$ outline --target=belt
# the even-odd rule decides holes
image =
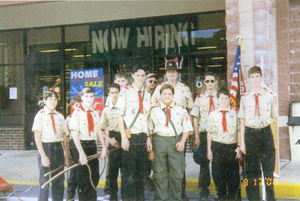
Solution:
[[[254,128],[246,127],[246,131],[247,130],[251,132],[264,132],[270,129],[270,124],[269,126],[261,128]]]

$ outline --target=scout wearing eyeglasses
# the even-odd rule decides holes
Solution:
[[[183,106],[189,111],[192,109],[193,105],[193,100],[192,95],[190,89],[187,85],[182,83],[178,81],[178,78],[180,70],[177,66],[175,62],[171,60],[172,61],[167,61],[165,70],[165,74],[167,79],[167,81],[163,83],[161,83],[157,86],[151,99],[153,105],[159,104],[160,100],[160,88],[165,84],[171,84],[174,88],[175,93],[174,94],[174,101],[177,105],[182,106]],[[188,200],[188,198],[185,193],[186,182],[185,173],[184,171],[184,175],[182,185],[182,199],[187,200]]]
[[[155,74],[153,73],[149,73],[147,76],[145,83],[146,83],[146,90],[150,93],[151,97],[153,96],[155,89],[157,85],[157,78]]]
[[[100,124],[100,128],[103,136],[105,134],[106,130],[110,133],[106,140],[109,141],[108,150],[113,150],[121,145],[121,136],[120,131],[118,126],[117,111],[116,103],[118,99],[120,90],[120,85],[115,83],[109,85],[108,90],[108,95],[111,99],[109,106],[105,107],[102,113]],[[117,194],[118,190],[117,182],[118,174],[122,164],[121,153],[121,149],[120,149],[109,152],[109,158],[108,163],[109,169],[107,173],[108,181],[107,189],[109,190],[110,200],[118,200]]]
[[[75,197],[77,186],[78,186],[77,183],[78,182],[75,177],[74,169],[71,169],[68,181],[68,199],[72,199]],[[75,96],[71,101],[70,105],[71,105],[74,110],[75,110],[80,107],[80,105],[82,101],[80,96]],[[69,135],[69,148],[71,156],[74,155],[74,151],[76,154],[77,150],[75,144],[74,144],[72,135]],[[66,120],[68,128],[69,130],[71,124],[72,114],[70,114],[67,118]],[[78,162],[76,161],[75,161],[76,163]]]
[[[118,115],[118,123],[120,130],[122,141],[121,139],[122,153],[122,169],[121,184],[122,188],[121,195],[122,200],[144,200],[144,184],[143,180],[144,176],[145,163],[147,159],[147,151],[152,149],[150,138],[147,134],[147,118],[151,107],[150,98],[150,93],[145,90],[143,86],[146,76],[144,68],[142,65],[138,64],[133,67],[132,72],[134,83],[126,87],[124,91],[120,93],[119,98],[116,105],[118,109],[117,111]],[[126,126],[126,132],[124,131]]]
[[[237,141],[239,135],[237,135],[238,125],[237,113],[234,109],[230,109],[230,95],[228,89],[221,89],[217,91],[217,95],[219,106],[217,110],[211,112],[209,116],[208,125],[207,132],[208,130],[207,139],[207,157],[212,163],[212,174],[215,185],[217,189],[218,200],[236,200],[237,191],[239,187],[239,165],[238,160],[241,154],[238,146]]]
[[[207,138],[208,118],[209,114],[217,108],[217,93],[215,87],[217,83],[217,78],[215,73],[209,72],[204,75],[204,83],[206,87],[206,91],[198,96],[195,101],[191,114],[195,118],[193,118],[195,137],[195,144],[196,148],[200,151],[203,160],[201,160],[198,186],[200,193],[201,198],[206,198],[209,196],[209,192],[208,187],[210,183],[209,160],[207,158]]]
[[[273,174],[275,167],[275,153],[274,140],[270,126],[273,122],[273,118],[277,117],[277,103],[275,95],[267,89],[261,86],[261,83],[263,79],[261,68],[256,66],[250,68],[248,73],[251,86],[251,90],[241,96],[241,104],[238,116],[240,118],[241,134],[241,144],[240,146],[241,150],[246,156],[248,164],[248,186],[246,187],[247,195],[249,200],[260,200],[259,185],[255,184],[259,179],[261,175],[260,170],[260,163],[262,166],[265,181],[271,181],[271,185],[266,185],[266,190],[267,200],[275,200],[275,196],[273,180]]]
[[[182,182],[183,174],[186,166],[184,156],[185,143],[190,133],[193,129],[188,111],[183,106],[179,106],[173,101],[174,93],[174,89],[172,85],[168,84],[164,84],[160,89],[161,101],[159,105],[152,108],[149,118],[149,128],[153,141],[153,151],[150,151],[149,156],[150,160],[154,161],[153,172],[154,172],[153,176],[155,185],[155,193],[154,200],[182,200]],[[167,114],[169,118],[168,120]]]
[[[68,134],[68,131],[64,116],[55,110],[58,100],[58,95],[53,91],[45,91],[43,95],[43,99],[45,106],[36,115],[34,119],[32,130],[34,134],[36,145],[39,153],[38,158],[38,164],[40,173],[39,178],[39,191],[38,200],[41,201],[48,200],[49,188],[49,184],[43,189],[40,187],[49,180],[49,176],[45,177],[44,175],[48,172],[56,169],[64,164],[64,160],[67,165],[69,162],[69,155],[66,135]],[[52,200],[63,200],[64,186],[64,177],[62,176],[52,182]],[[51,174],[52,177],[56,175],[58,172]],[[66,154],[64,155],[64,149]]]
[[[98,137],[102,145],[102,149],[101,158],[104,158],[106,155],[106,148],[102,134],[100,132],[100,117],[99,112],[92,109],[92,105],[94,101],[94,91],[92,87],[84,87],[81,92],[82,103],[79,108],[74,111],[72,117],[70,128],[74,143],[78,151],[78,153],[72,156],[74,161],[78,161],[82,164],[75,169],[76,178],[80,178],[80,181],[76,183],[78,183],[78,188],[79,200],[97,201],[97,191],[93,188],[98,186],[99,179],[99,163],[98,158],[88,161],[87,156],[93,155],[97,153],[97,147],[96,142]],[[92,176],[91,175],[93,186],[91,183],[89,174],[89,170],[86,164],[89,165]]]

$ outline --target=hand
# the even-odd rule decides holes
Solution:
[[[117,140],[113,137],[112,139],[111,137],[111,141],[109,143],[113,146],[117,148],[120,146],[118,142],[119,141],[115,141]]]
[[[46,156],[42,157],[41,158],[42,166],[47,167],[51,166],[50,165],[50,161],[48,157]]]
[[[184,150],[185,146],[185,141],[184,143],[181,139],[181,141],[176,143],[175,147],[177,151],[182,152]]]
[[[213,155],[211,150],[208,150],[207,153],[207,159],[211,161],[213,160]]]
[[[236,153],[236,159],[238,159],[242,156],[241,155],[240,147],[237,147],[235,151]]]
[[[101,154],[100,158],[103,159],[107,156],[107,150],[106,146],[103,146],[101,153]]]
[[[148,160],[152,161],[152,163],[155,159],[155,154],[153,150],[151,150],[148,154]]]
[[[147,150],[150,151],[152,150],[152,145],[151,141],[149,137],[147,137]]]
[[[199,149],[200,143],[200,138],[199,137],[195,137],[194,144],[197,149]]]
[[[85,153],[81,154],[79,156],[79,161],[81,164],[82,165],[86,165],[88,162],[87,158]]]
[[[243,154],[246,154],[246,149],[245,144],[246,143],[242,142],[241,141],[240,150]]]
[[[130,143],[127,137],[123,137],[125,138],[122,138],[121,145],[124,151],[129,151]]]

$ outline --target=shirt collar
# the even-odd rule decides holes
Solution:
[[[252,90],[250,88],[249,95],[251,96],[255,96],[253,95],[258,94],[256,93]],[[263,89],[262,87],[258,93],[260,94],[263,94]]]
[[[85,112],[89,111],[87,110],[92,110],[93,111],[92,107],[88,109],[89,108],[86,108],[82,103],[81,105]]]
[[[162,109],[164,109],[168,107],[167,105],[165,105],[161,100],[160,104]],[[174,100],[169,106],[172,107],[171,108],[175,106]]]
[[[218,109],[219,113],[221,110],[229,112],[230,111],[230,107],[225,108],[227,109],[221,109],[219,106]]]
[[[50,111],[45,105],[44,110],[46,114],[54,113],[57,114],[57,112],[54,108],[53,112],[50,112]]]
[[[131,85],[135,90],[137,92],[140,90],[133,82]],[[141,89],[143,92],[144,88],[143,85]]]
[[[109,103],[109,106],[107,106],[111,109],[115,107],[116,107],[112,102],[111,100]]]
[[[216,90],[212,93],[214,94],[209,94],[206,90],[204,93],[204,95],[206,98],[210,96],[211,95],[215,98],[217,97],[217,91]]]

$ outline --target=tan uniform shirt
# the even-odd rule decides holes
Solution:
[[[82,110],[83,109],[78,108],[73,112],[70,126],[70,130],[78,130],[79,139],[85,141],[97,140],[97,132],[99,132],[100,116],[99,112],[95,110],[91,109],[89,110],[92,110],[91,114],[92,114],[94,125],[94,129],[95,130],[91,131],[91,137],[90,135],[89,137],[87,112]]]
[[[135,84],[134,83],[126,87],[124,91],[120,93],[116,106],[118,109],[117,108],[117,113],[122,114],[127,128],[130,126],[134,119],[138,111],[140,110],[139,105],[139,97],[138,92],[139,90]],[[147,119],[149,112],[151,108],[150,97],[150,93],[148,92],[143,88],[141,89],[145,91],[144,93],[143,106],[143,114],[140,113],[137,118],[136,121],[131,129],[131,134],[146,133],[147,133]]]
[[[33,127],[32,128],[32,132],[37,131],[41,133],[41,141],[44,143],[60,142],[63,141],[63,133],[66,133],[67,136],[69,132],[65,121],[64,116],[55,110],[53,111],[54,115],[53,114],[55,124],[56,134],[55,133],[53,127],[50,111],[45,107],[39,111],[36,115],[34,119]]]
[[[157,106],[153,107],[150,113],[149,120],[149,124],[150,134],[156,134],[160,136],[175,136],[175,133],[173,128],[170,122],[169,122],[167,127],[166,125],[166,118],[167,118],[164,112],[163,111],[167,106],[162,102]],[[177,132],[177,135],[188,132],[193,131],[193,129],[191,121],[188,113],[186,109],[182,106],[175,105],[177,104],[173,102],[170,105],[171,115],[171,119],[174,125]]]
[[[218,108],[217,110],[211,112],[209,116],[208,122],[209,128],[208,126],[207,132],[211,132],[212,134],[212,140],[218,142],[225,144],[232,144],[237,142],[238,123],[237,112],[229,108],[225,109],[225,111],[229,111],[226,114],[226,125],[227,131],[224,132],[223,127],[222,121],[223,117],[223,113],[219,111],[222,109]]]
[[[106,106],[103,111],[102,114],[100,121],[100,129],[116,132],[120,132],[120,130],[118,126],[117,109],[110,100],[109,106]]]
[[[251,90],[247,93],[242,95],[241,100],[240,108],[238,116],[238,118],[241,118],[245,119],[245,126],[248,127],[256,129],[266,127],[272,123],[274,117],[277,117],[277,100],[276,96],[272,92],[265,88],[262,88],[260,92],[258,97],[259,103],[259,110],[260,116],[256,115],[255,110],[256,106],[255,99],[255,93]]]
[[[72,136],[70,131],[70,127],[71,123],[72,115],[69,115],[66,119],[67,129],[68,127],[69,133],[69,139],[72,139]]]
[[[176,104],[180,106],[183,106],[189,110],[192,109],[193,105],[193,100],[192,95],[190,89],[187,85],[180,82],[177,82],[176,86],[174,88],[174,99],[173,99]],[[151,101],[154,105],[158,104],[160,101],[160,88],[165,84],[167,84],[167,82],[162,83],[158,84],[152,96]]]
[[[205,92],[197,96],[197,97],[195,100],[195,102],[192,110],[191,113],[192,116],[197,117],[199,118],[198,129],[199,132],[206,132],[206,130],[208,127],[208,122],[210,99],[210,94],[205,91]],[[214,106],[215,110],[216,109],[218,108],[217,97],[217,91],[215,91],[212,95]]]

